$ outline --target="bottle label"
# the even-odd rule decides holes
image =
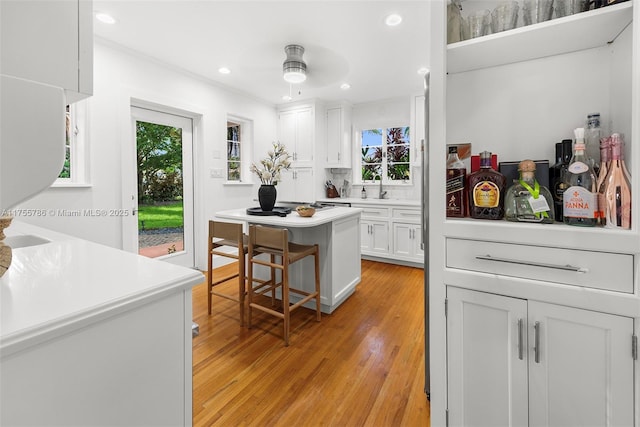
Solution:
[[[465,213],[464,191],[466,172],[464,169],[447,169],[446,192],[446,213],[448,217],[464,217]]]
[[[586,188],[577,186],[571,186],[563,193],[564,208],[563,213],[564,217],[575,218],[583,218],[594,219],[596,218],[597,204],[597,195],[587,190]]]
[[[578,174],[587,172],[589,168],[590,167],[586,164],[582,162],[573,162],[575,163],[570,164],[568,168],[568,171],[574,174]]]
[[[493,208],[498,207],[500,198],[500,190],[498,186],[493,182],[489,181],[480,181],[474,186],[473,191],[473,202],[475,206],[485,208]]]

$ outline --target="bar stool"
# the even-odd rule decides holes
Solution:
[[[304,245],[288,242],[288,229],[275,228],[263,226],[250,225],[248,251],[249,256],[248,273],[249,288],[248,293],[248,328],[252,327],[252,309],[258,309],[283,320],[284,324],[283,338],[287,347],[289,345],[290,313],[312,299],[316,300],[316,320],[321,321],[319,253],[319,248],[317,244],[311,245]],[[289,281],[289,265],[308,256],[314,256],[315,278],[315,292],[309,292],[291,287]],[[261,295],[272,290],[272,296],[276,288],[281,288],[282,306],[282,312],[258,303],[254,300],[256,295]],[[253,269],[255,264],[271,268],[271,279],[267,282],[255,280],[253,276]],[[289,303],[290,292],[301,295],[302,299],[293,304]],[[276,283],[275,274],[276,269],[281,271],[281,281]],[[256,257],[261,254],[269,254],[269,261]],[[256,282],[262,284],[256,288],[252,285]],[[276,257],[280,258],[280,263],[276,263]]]
[[[245,312],[246,279],[245,270],[245,256],[248,252],[248,237],[242,232],[242,224],[230,223],[210,220],[209,225],[208,248],[208,314],[211,315],[212,311],[212,300],[214,295],[233,301],[238,302],[240,313],[240,324],[244,327]],[[236,273],[225,277],[213,279],[213,256],[215,255],[236,259],[238,262],[238,269]],[[221,293],[214,290],[215,286],[228,281],[237,277],[238,279],[238,296]],[[237,248],[237,252],[226,252],[218,249],[225,246]]]

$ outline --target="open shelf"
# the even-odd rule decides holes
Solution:
[[[627,2],[523,27],[460,42],[449,44],[447,48],[447,73],[458,73],[561,54],[603,46],[613,41],[632,21],[632,1]]]

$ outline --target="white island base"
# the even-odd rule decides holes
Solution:
[[[289,240],[301,244],[318,244],[320,253],[321,309],[323,313],[331,313],[354,292],[361,279],[360,240],[360,209],[337,207],[328,209],[319,209],[312,218],[301,217],[294,211],[286,217],[247,215],[245,209],[241,209],[218,212],[215,216],[217,220],[249,223],[280,227],[289,229]],[[311,256],[290,265],[290,281],[293,286],[309,292],[314,292],[314,262]],[[254,271],[255,276],[264,279],[268,278],[268,269],[257,265]],[[305,306],[313,309],[315,303],[312,301]],[[295,294],[291,296],[292,303],[297,301]]]

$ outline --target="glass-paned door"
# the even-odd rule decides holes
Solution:
[[[193,232],[193,215],[192,120],[188,118],[142,108],[132,107],[136,163],[135,186],[132,185],[131,198],[134,223],[131,228],[135,230],[135,236],[130,236],[130,249],[148,257],[155,258],[190,267],[194,267]]]

